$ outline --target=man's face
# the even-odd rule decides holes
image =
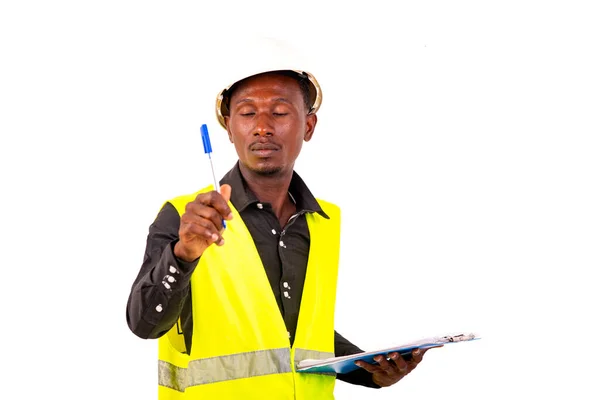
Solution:
[[[261,175],[276,175],[280,173],[288,173],[293,170],[294,164],[301,150],[303,142],[311,139],[317,119],[315,115],[308,115],[299,83],[291,77],[274,74],[264,74],[248,79],[241,83],[233,93],[229,102],[230,115],[224,118],[230,140],[235,146],[241,164],[251,171]]]

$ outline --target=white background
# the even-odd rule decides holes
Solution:
[[[483,340],[431,350],[417,370],[392,388],[373,390],[337,382],[337,399],[514,399],[548,398],[599,399],[598,296],[595,271],[599,266],[600,213],[599,205],[600,16],[589,1],[446,1],[392,2],[373,0],[366,2],[244,2],[70,1],[5,1],[0,8],[0,89],[2,250],[1,333],[3,371],[0,398],[147,399],[156,398],[156,342],[140,340],[128,330],[125,319],[126,299],[142,260],[147,229],[164,200],[210,184],[209,164],[202,152],[199,125],[209,124],[218,174],[224,174],[235,162],[235,153],[215,119],[213,107],[220,55],[235,39],[260,31],[303,44],[314,57],[314,71],[325,93],[316,134],[305,146],[296,168],[317,196],[341,204],[344,214],[336,329],[367,351],[426,336],[458,331],[477,331]]]

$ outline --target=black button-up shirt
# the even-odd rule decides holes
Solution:
[[[230,185],[232,189],[230,201],[238,211],[249,231],[258,250],[273,292],[289,333],[291,344],[295,336],[310,246],[310,238],[305,214],[316,212],[329,219],[301,178],[294,172],[288,192],[291,199],[296,205],[296,212],[282,229],[278,220],[269,203],[261,203],[246,185],[237,164],[223,178],[220,183]],[[131,331],[141,338],[157,338],[165,333],[181,318],[181,328],[189,354],[193,324],[191,308],[190,278],[197,262],[185,262],[174,257],[173,248],[178,239],[180,217],[174,206],[166,202],[150,227],[142,267],[132,287],[127,306],[127,320]],[[347,382],[372,387],[379,387],[372,382],[371,374],[360,369],[347,374],[338,374],[338,378]],[[335,331],[335,356],[341,356],[363,351]],[[165,276],[174,274],[178,277],[175,282],[162,282]]]

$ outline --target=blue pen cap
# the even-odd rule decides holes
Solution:
[[[200,129],[203,143],[204,151],[206,153],[212,153],[212,149],[211,145],[208,131],[207,126],[206,124],[203,124]]]

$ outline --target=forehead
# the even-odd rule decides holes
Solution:
[[[299,82],[294,78],[276,73],[266,73],[247,78],[239,82],[233,87],[230,96],[231,99],[253,95],[259,95],[263,92],[275,92],[279,94],[284,95],[292,100],[297,96],[299,100],[302,100],[302,91]]]

